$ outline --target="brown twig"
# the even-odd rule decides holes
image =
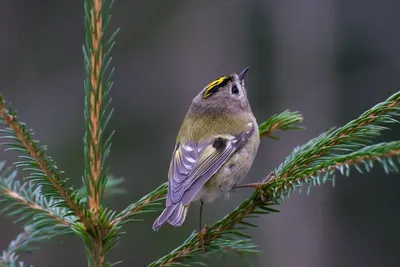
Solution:
[[[103,188],[101,188],[102,164],[103,153],[101,147],[101,137],[102,133],[101,122],[101,111],[103,99],[103,91],[101,74],[103,66],[103,31],[102,0],[93,0],[90,12],[91,35],[90,66],[90,92],[89,101],[90,105],[89,109],[90,127],[86,130],[90,132],[91,139],[88,143],[89,147],[90,162],[89,185],[90,194],[89,195],[89,206],[98,220],[101,197]],[[92,241],[93,265],[97,267],[105,266],[106,262],[103,245],[105,235],[101,226],[96,222],[93,229],[96,233],[92,237]]]
[[[103,247],[103,238],[105,234],[103,233],[97,233],[97,239],[96,237],[92,237],[93,241],[93,246],[92,250],[94,262],[93,266],[97,267],[101,267],[105,266],[106,261]]]
[[[101,76],[103,53],[102,47],[103,25],[103,19],[101,14],[102,6],[102,0],[94,0],[91,12],[92,45],[91,56],[91,71],[90,75],[91,80],[90,95],[90,115],[91,133],[92,141],[89,146],[90,160],[91,164],[90,191],[89,206],[97,215],[100,204],[100,197],[99,182],[101,174],[101,166],[102,156],[100,146],[101,129],[100,122],[102,99],[102,89]]]

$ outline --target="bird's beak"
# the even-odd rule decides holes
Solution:
[[[246,74],[250,67],[249,66],[245,68],[238,76],[240,81],[242,82]]]

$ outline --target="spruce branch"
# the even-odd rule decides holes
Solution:
[[[329,181],[334,185],[335,183],[335,173],[339,171],[341,175],[350,176],[351,167],[354,167],[355,170],[360,173],[369,172],[375,167],[373,162],[379,162],[386,174],[393,172],[400,172],[397,164],[400,165],[400,141],[394,141],[392,142],[386,142],[373,145],[367,146],[351,153],[329,157],[327,157],[325,161],[316,167],[309,170],[301,176],[295,176],[282,179],[276,179],[268,183],[264,188],[265,189],[263,193],[276,201],[290,195],[294,191],[301,188],[302,184],[308,184],[307,194],[308,194],[312,186],[321,185]],[[396,164],[393,159],[398,159]]]
[[[397,122],[392,116],[399,116],[400,92],[393,95],[383,102],[375,106],[354,120],[336,130],[332,130],[313,139],[302,147],[297,148],[273,174],[274,179],[269,180],[263,184],[259,184],[253,194],[231,213],[210,227],[203,229],[203,236],[207,253],[218,251],[228,248],[245,253],[247,247],[252,248],[251,238],[242,232],[245,228],[256,226],[245,220],[261,214],[266,214],[276,211],[271,207],[281,204],[283,199],[290,196],[293,191],[301,190],[303,184],[308,184],[308,193],[312,186],[321,185],[330,180],[334,185],[336,171],[349,176],[351,167],[362,173],[362,165],[367,172],[372,169],[374,160],[380,162],[386,172],[399,172],[400,158],[400,141],[370,145],[365,145],[370,139],[380,134],[385,128],[376,124]],[[193,257],[202,254],[202,245],[195,231],[182,245],[163,257],[148,266],[154,267],[159,266],[189,266],[194,263]],[[233,238],[244,237],[245,247],[237,246],[237,242],[228,242]],[[221,240],[220,244],[224,244],[227,246],[215,246],[215,240]],[[397,158],[397,164],[393,160]]]
[[[16,171],[12,172],[7,176],[8,170],[5,170],[0,176],[0,205],[3,206],[0,210],[0,214],[5,212],[9,216],[13,216],[18,215],[19,217],[16,221],[35,222],[35,225],[40,226],[40,231],[44,233],[59,230],[66,230],[62,228],[70,227],[76,219],[75,217],[71,216],[66,217],[68,210],[62,207],[57,207],[59,201],[47,198],[41,194],[42,189],[41,186],[35,186],[30,182],[26,182],[22,184],[16,179]],[[0,165],[0,170],[1,172],[4,166],[4,162],[3,161]]]
[[[332,129],[311,140],[303,146],[296,148],[290,156],[275,170],[275,174],[281,178],[286,178],[292,176],[300,176],[312,166],[316,165],[322,157],[331,155],[348,153],[349,151],[353,151],[362,147],[371,142],[372,139],[380,135],[382,131],[388,128],[379,125],[398,122],[394,117],[400,116],[400,91],[391,96],[385,101],[378,104],[362,114],[358,118],[351,121],[342,127],[336,129]]]
[[[72,229],[84,242],[85,246],[85,250],[88,260],[88,266],[112,266],[114,265],[106,261],[106,256],[118,243],[120,235],[120,227],[109,224],[114,217],[115,219],[115,211],[104,209],[101,205],[98,214],[96,224],[90,229],[86,229],[81,226],[83,225],[75,225]]]
[[[395,141],[389,142],[380,143],[373,145],[367,146],[357,151],[335,158],[334,157],[326,158],[326,162],[321,162],[321,171],[326,173],[330,171],[335,169],[339,170],[342,175],[350,176],[350,166],[354,166],[359,173],[363,174],[362,166],[368,173],[374,166],[374,161],[378,161],[382,166],[386,174],[393,172],[399,172],[399,169],[397,165],[400,165],[400,141]],[[392,160],[397,157],[397,163]]]
[[[162,209],[162,205],[161,201],[165,200],[165,196],[167,193],[167,183],[164,183],[154,190],[148,194],[144,196],[138,201],[130,205],[120,213],[117,216],[111,223],[113,225],[117,225],[132,221],[139,221],[130,219],[142,213],[153,212],[158,212]],[[302,127],[297,125],[299,123],[303,121],[302,115],[297,112],[292,112],[287,110],[279,114],[276,114],[272,116],[266,121],[259,126],[260,136],[267,136],[277,140],[279,140],[278,138],[273,136],[272,134],[277,131],[281,130],[282,131],[288,130],[303,129]]]
[[[294,130],[303,129],[305,128],[296,124],[303,122],[303,116],[297,112],[292,112],[288,110],[281,113],[271,116],[268,120],[263,123],[259,125],[260,136],[266,136],[279,141],[278,137],[272,135],[273,132],[280,130],[284,131],[285,130]]]
[[[109,71],[111,60],[110,54],[115,42],[114,41],[115,33],[108,40],[104,38],[104,32],[107,27],[111,17],[110,12],[113,1],[101,0],[84,0],[85,16],[86,42],[83,48],[84,54],[84,61],[86,77],[84,85],[85,89],[85,113],[86,131],[84,139],[84,150],[86,167],[84,177],[84,181],[89,197],[89,206],[96,214],[100,207],[100,203],[107,181],[107,169],[104,165],[110,151],[112,134],[105,140],[104,131],[114,110],[108,111],[111,99],[109,95],[112,85],[111,77],[114,70]]]
[[[5,151],[15,151],[20,153],[20,161],[13,163],[17,168],[21,168],[25,171],[30,172],[30,175],[24,178],[49,188],[41,191],[41,194],[56,201],[58,206],[68,208],[74,212],[66,214],[66,216],[76,216],[85,226],[90,227],[90,221],[84,207],[80,202],[80,198],[70,189],[66,189],[66,180],[62,180],[61,176],[63,172],[59,170],[53,159],[45,154],[46,147],[40,147],[38,142],[32,139],[31,131],[26,129],[25,124],[19,121],[17,115],[10,107],[6,107],[5,102],[0,94],[0,125],[6,126],[2,130],[0,127],[0,138],[10,141],[1,143],[1,145],[6,147]]]
[[[121,225],[128,222],[139,221],[132,219],[133,217],[143,213],[162,211],[162,206],[161,201],[164,200],[167,193],[167,183],[164,183],[148,194],[144,196],[137,202],[130,205],[125,209],[121,212],[118,215],[112,222],[111,220],[111,225]]]
[[[93,226],[85,232],[80,229],[75,230],[83,238],[86,248],[86,252],[90,266],[107,266],[106,255],[116,243],[119,236],[117,230],[120,228],[110,226],[110,220],[114,216],[113,212],[105,214],[100,204],[102,198],[106,187],[108,183],[108,169],[106,163],[111,147],[111,140],[113,133],[105,137],[105,131],[113,112],[109,107],[111,101],[110,93],[113,83],[111,80],[114,69],[110,69],[111,61],[111,52],[115,43],[114,39],[117,32],[113,34],[107,39],[103,36],[110,21],[113,1],[105,0],[84,0],[85,19],[85,44],[83,48],[85,75],[84,87],[85,89],[85,119],[86,129],[84,141],[85,170],[83,179],[86,189],[89,201],[89,206],[95,216]]]

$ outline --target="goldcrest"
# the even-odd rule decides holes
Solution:
[[[253,114],[248,100],[244,82],[244,77],[248,70],[248,66],[239,74],[234,74],[227,76],[222,76],[208,85],[194,98],[178,134],[168,173],[168,191],[165,209],[153,224],[153,229],[157,230],[167,222],[174,226],[181,226],[185,219],[190,203],[197,200],[210,202],[220,195],[228,196],[234,186],[241,182],[248,172],[256,155],[260,140],[257,122]]]

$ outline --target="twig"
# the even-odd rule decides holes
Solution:
[[[101,76],[103,53],[102,46],[103,28],[103,18],[101,13],[102,9],[102,0],[94,0],[93,5],[91,10],[92,48],[90,57],[91,61],[91,71],[90,75],[91,79],[90,104],[90,117],[91,135],[92,141],[89,148],[91,167],[90,192],[89,205],[96,215],[100,205],[100,196],[99,182],[101,174],[101,167],[102,159],[100,138],[102,133],[100,122],[102,101],[103,100]]]

